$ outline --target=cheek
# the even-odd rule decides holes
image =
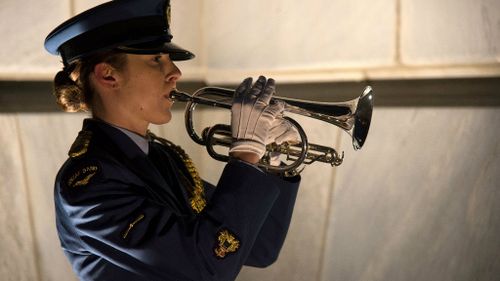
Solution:
[[[151,83],[144,83],[136,85],[134,89],[133,99],[135,104],[142,110],[147,110],[149,111],[154,110],[160,106],[161,104],[160,94],[157,88],[151,85]]]
[[[140,102],[142,114],[154,124],[162,124],[166,123],[170,121],[172,116],[171,109],[171,104],[168,100],[163,97],[162,93],[156,92],[154,94],[150,95],[146,98],[145,98]]]

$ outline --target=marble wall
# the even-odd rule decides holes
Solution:
[[[376,110],[369,142],[362,152],[351,155],[338,170],[335,180],[328,234],[325,243],[325,255],[322,280],[496,280],[500,274],[500,204],[500,193],[498,189],[500,185],[500,108],[444,108],[388,108]]]
[[[375,111],[368,141],[361,151],[352,151],[349,136],[340,130],[317,121],[297,118],[306,127],[312,142],[331,145],[345,152],[345,162],[336,169],[320,163],[306,168],[303,174],[303,180],[289,234],[280,258],[277,263],[266,269],[244,268],[238,280],[443,280],[494,280],[500,273],[500,212],[498,187],[500,183],[500,144],[498,132],[500,121],[500,108],[436,107],[378,107]],[[2,132],[0,139],[2,150],[0,180],[0,221],[4,227],[0,228],[0,274],[7,280],[75,280],[59,246],[55,231],[52,192],[54,176],[79,128],[84,114],[46,113],[0,114]],[[156,132],[183,145],[192,155],[204,178],[216,182],[223,165],[208,157],[201,147],[192,143],[185,134],[182,121],[183,110],[174,111],[174,123],[154,128]],[[206,110],[200,113],[200,118],[223,122],[225,113]],[[200,120],[200,126],[207,121]]]
[[[172,0],[172,29],[175,42],[197,54],[196,60],[181,63],[185,78],[194,81],[204,80],[209,83],[237,83],[245,76],[265,73],[286,82],[331,81],[418,77],[434,78],[439,77],[500,76],[500,2],[496,0],[360,0],[356,1],[342,0],[273,0],[255,0],[250,3],[230,0]],[[0,79],[28,80],[33,79],[51,79],[61,65],[57,57],[49,55],[43,48],[44,37],[63,20],[106,0],[28,0],[24,1],[2,0],[0,4],[0,36],[7,39],[0,47]]]
[[[0,250],[2,254],[0,256],[0,275],[7,280],[39,280],[38,267],[36,260],[36,247],[33,226],[33,215],[28,195],[26,171],[23,160],[23,149],[22,145],[19,141],[19,124],[17,116],[8,114],[0,116],[0,125],[2,129],[0,136],[0,141],[2,149],[0,151],[0,165],[1,169],[0,178],[0,222],[2,226],[0,229]]]

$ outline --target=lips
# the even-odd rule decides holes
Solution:
[[[174,104],[174,100],[170,98],[170,94],[166,94],[163,96],[170,104],[170,106]]]

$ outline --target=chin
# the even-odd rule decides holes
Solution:
[[[151,123],[157,125],[161,125],[169,123],[172,118],[172,115],[170,111],[168,111],[168,113],[162,115],[162,116],[151,121]]]

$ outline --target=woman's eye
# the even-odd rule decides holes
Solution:
[[[153,58],[154,62],[158,63],[162,63],[161,62],[162,57],[160,56],[156,56]]]

